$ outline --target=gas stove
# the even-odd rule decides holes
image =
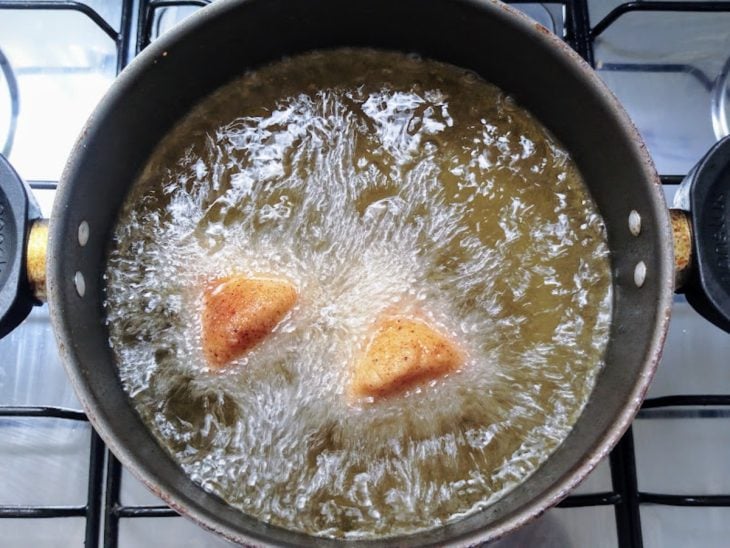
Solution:
[[[500,547],[535,546],[560,547],[727,546],[730,528],[730,337],[701,318],[677,295],[662,362],[640,414],[615,450],[572,495],[533,523],[495,544]],[[227,546],[231,544],[181,518],[127,473],[91,428],[65,376],[57,352],[46,306],[39,308],[0,344],[0,540],[2,547],[57,547],[77,546],[134,547]],[[561,37],[592,65],[624,105],[643,136],[659,170],[669,203],[684,175],[715,141],[730,133],[730,2],[575,0],[531,3],[511,2]],[[0,150],[31,185],[45,215],[49,215],[56,185],[70,149],[87,116],[120,71],[146,45],[207,2],[200,0],[0,0]]]

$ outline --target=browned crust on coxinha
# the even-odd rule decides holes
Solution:
[[[383,318],[376,324],[374,333],[364,351],[355,361],[354,370],[349,392],[351,397],[379,397],[388,396],[407,389],[415,385],[452,372],[459,368],[463,362],[463,353],[451,340],[423,321],[402,317]]]
[[[235,359],[243,355],[269,335],[294,305],[297,299],[297,289],[287,280],[271,278],[253,278],[241,276],[232,276],[215,280],[208,285],[203,296],[202,331],[202,346],[205,359],[212,368],[220,368]]]

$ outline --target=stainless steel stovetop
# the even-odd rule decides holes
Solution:
[[[675,298],[671,327],[663,359],[643,411],[617,449],[564,504],[497,545],[501,547],[729,546],[730,536],[730,337],[701,319],[680,296]],[[91,430],[68,383],[59,360],[45,307],[36,309],[20,328],[0,342],[0,547],[120,546],[125,547],[229,546],[225,542],[177,516],[122,469]],[[520,4],[521,9],[566,39],[593,64],[632,116],[648,145],[671,200],[679,180],[716,140],[730,132],[730,2],[633,2],[625,5],[615,0],[560,0],[548,3]],[[0,0],[0,149],[31,184],[47,216],[50,212],[55,186],[74,139],[90,111],[121,69],[144,45],[207,2],[196,0],[40,0],[34,1]]]

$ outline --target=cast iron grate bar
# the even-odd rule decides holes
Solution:
[[[663,407],[684,406],[730,406],[730,395],[674,395],[668,396],[645,399],[641,409],[650,409]]]
[[[121,465],[114,455],[107,449],[106,489],[103,510],[104,508],[104,519],[103,542],[104,548],[115,548],[118,546],[119,534],[119,515],[115,510],[119,504],[121,487]]]
[[[137,517],[179,517],[179,514],[167,506],[126,506],[120,505],[116,507],[115,511],[120,518]]]
[[[592,66],[594,66],[594,51],[590,25],[590,18],[588,4],[588,0],[567,0],[567,42]]]
[[[210,2],[210,0],[141,0],[140,5],[140,11],[139,32],[137,46],[138,53],[150,44],[153,36],[153,27],[157,10],[162,9],[176,7],[206,7]],[[159,26],[154,33],[155,36],[159,36]]]
[[[662,505],[700,507],[726,507],[730,506],[730,495],[675,495],[640,492],[639,495],[640,502],[645,503],[650,503]]]
[[[37,180],[28,181],[29,186],[34,190],[55,190],[58,185],[58,181],[54,181],[44,180],[43,181]]]
[[[132,29],[134,21],[133,10],[135,0],[123,0],[120,24],[120,30],[117,42],[117,75],[121,72],[131,60],[136,53],[133,49]]]
[[[642,408],[638,416],[643,419],[691,418],[730,418],[730,395],[674,395],[648,399],[643,403]]]
[[[611,11],[600,21],[595,26],[590,32],[590,36],[593,40],[600,35],[611,25],[622,16],[631,12],[693,12],[697,13],[730,12],[730,2],[724,1],[699,1],[695,2],[681,1],[636,1],[624,3],[618,6]]]
[[[730,409],[707,409],[703,408],[699,409],[679,408],[668,409],[664,408],[650,408],[648,409],[642,409],[637,416],[637,418],[644,419],[677,419],[700,418],[710,419],[713,418],[730,418]]]
[[[610,492],[606,492],[604,493],[597,493],[574,495],[569,496],[559,503],[557,507],[567,508],[596,506],[613,505],[620,504],[622,500],[620,493]]]
[[[0,518],[50,518],[73,517],[86,517],[87,513],[87,506],[27,506],[23,505],[13,506],[0,506]]]
[[[105,447],[101,439],[93,428],[91,428],[91,434],[87,496],[85,534],[85,540],[84,544],[86,548],[98,546],[101,523],[102,511],[102,499]]]
[[[86,415],[81,411],[61,407],[51,406],[12,406],[2,405],[0,408],[0,418],[7,417],[29,418],[33,417],[54,418],[81,421],[88,421]]]
[[[617,528],[618,546],[623,547],[641,548],[643,543],[639,504],[639,500],[635,459],[635,454],[632,429],[630,427],[609,456],[613,488],[620,494],[620,502],[614,505]]]

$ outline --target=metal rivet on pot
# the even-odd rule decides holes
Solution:
[[[646,264],[641,260],[638,264],[637,262],[634,272],[634,281],[637,287],[642,287],[645,281],[647,272]]]
[[[633,236],[638,236],[641,230],[641,216],[636,210],[632,210],[629,215],[628,220],[629,230]]]
[[[80,297],[84,297],[85,293],[85,280],[83,274],[79,271],[77,271],[74,276],[74,281],[75,287],[77,292]]]
[[[89,239],[90,231],[89,225],[87,221],[83,221],[79,224],[78,231],[78,240],[79,244],[83,247],[87,244]]]

